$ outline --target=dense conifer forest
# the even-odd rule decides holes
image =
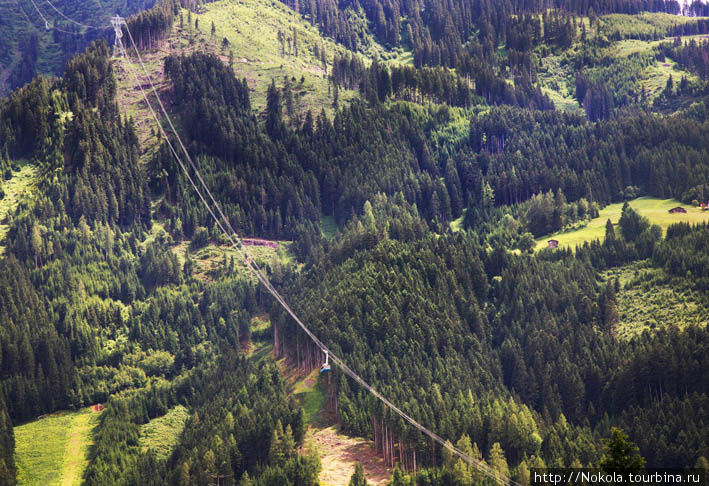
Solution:
[[[499,473],[527,485],[531,467],[604,467],[614,442],[637,444],[637,460],[651,467],[706,467],[709,456],[709,328],[697,325],[650,328],[630,340],[619,337],[623,311],[618,296],[628,285],[606,272],[641,262],[671,285],[703,296],[709,288],[709,225],[678,222],[664,230],[631,206],[637,196],[673,198],[697,209],[709,199],[709,88],[706,40],[680,37],[707,33],[707,19],[688,17],[647,34],[606,30],[646,14],[679,14],[677,1],[583,1],[335,2],[312,0],[285,4],[343,48],[324,61],[332,105],[293,109],[297,78],[269,78],[264,113],[253,109],[253,79],[238,75],[224,47],[172,49],[150,67],[163,76],[160,94],[200,171],[236,231],[243,236],[291,242],[288,263],[259,260],[279,291],[318,337],[367,382],[418,421]],[[307,440],[309,417],[284,375],[290,370],[306,374],[321,367],[323,354],[263,286],[248,276],[162,139],[149,151],[141,107],[127,107],[117,75],[129,60],[115,61],[106,40],[83,33],[83,42],[64,49],[63,77],[34,77],[38,40],[24,42],[14,91],[0,101],[0,204],[10,203],[4,192],[27,164],[35,168],[36,187],[21,194],[2,221],[0,268],[0,484],[15,485],[18,478],[13,427],[58,411],[106,403],[93,431],[84,485],[317,485],[321,466],[319,452]],[[335,366],[316,381],[323,396],[322,410],[346,435],[367,438],[393,472],[392,485],[488,484],[480,471],[423,436]],[[123,2],[115,8],[141,10],[126,22],[142,52],[159,53],[187,20],[190,31],[208,1]],[[607,220],[603,237],[568,248],[534,250],[538,238],[587,224],[609,204],[626,202],[618,221]],[[188,417],[166,455],[144,446],[144,427],[182,406]],[[557,63],[574,109],[564,109],[543,82],[550,57]],[[650,99],[642,72],[670,67],[669,58],[686,74],[680,80],[669,77]],[[56,2],[57,7],[83,21],[99,20],[90,7],[80,15],[72,2]],[[608,46],[650,41],[645,51],[619,55]],[[411,63],[393,62],[386,54],[406,47]],[[385,54],[369,56],[363,46],[374,38]],[[362,484],[364,470],[359,465],[350,484]],[[707,8],[699,2],[688,9],[697,17]],[[338,99],[339,89],[355,93],[345,102]],[[336,230],[326,236],[322,221],[331,221]],[[219,260],[206,272],[204,259]]]

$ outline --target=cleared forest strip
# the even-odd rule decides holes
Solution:
[[[304,409],[308,426],[305,439],[305,447],[313,447],[317,450],[322,466],[319,478],[321,486],[344,486],[348,484],[357,462],[362,464],[368,483],[375,486],[386,484],[391,478],[392,470],[386,466],[384,459],[377,454],[372,441],[361,438],[353,438],[341,433],[334,414],[326,410],[324,406],[327,402],[325,387],[320,381],[319,370],[316,369],[307,374],[289,365],[282,359],[279,363],[290,393],[295,397]]]

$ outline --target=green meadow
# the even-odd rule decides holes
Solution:
[[[164,459],[168,457],[179,440],[179,437],[189,416],[189,411],[183,405],[179,405],[169,410],[164,416],[156,418],[141,426],[140,431],[140,445],[145,450],[153,450],[158,458]]]
[[[615,331],[618,338],[628,340],[639,335],[644,331],[652,332],[664,328],[677,327],[682,329],[690,325],[706,326],[709,319],[706,298],[692,288],[692,282],[681,279],[671,278],[661,269],[651,267],[648,261],[641,261],[608,270],[602,274],[604,280],[619,280],[621,290],[616,294],[618,321]]]
[[[630,206],[649,219],[651,223],[661,226],[664,232],[671,224],[679,222],[700,223],[709,221],[709,213],[688,205],[685,205],[674,199],[661,199],[649,197],[643,197],[630,201]],[[617,224],[622,212],[623,203],[615,203],[607,206],[600,211],[599,217],[591,220],[586,226],[572,231],[556,233],[537,239],[536,249],[546,248],[549,239],[555,239],[559,241],[559,247],[569,247],[573,248],[585,242],[604,238],[606,221],[610,219],[613,224]],[[687,214],[671,214],[667,210],[679,206],[687,210]]]
[[[246,78],[252,90],[251,105],[259,111],[265,109],[267,88],[273,78],[280,87],[285,76],[291,79],[296,110],[301,113],[311,109],[317,113],[322,108],[330,108],[333,102],[333,94],[328,85],[327,75],[335,53],[343,54],[346,50],[329,39],[321,36],[317,28],[311,25],[298,14],[281,2],[273,0],[223,0],[204,5],[204,13],[192,16],[199,19],[200,30],[205,38],[221,48],[223,38],[228,40],[228,48],[221,52],[225,60],[229,49],[233,52],[233,68],[238,78]],[[284,42],[285,54],[278,39],[279,30],[287,37],[297,36],[298,56],[292,46],[289,53],[288,41]],[[319,53],[324,47],[328,63],[326,72],[319,56],[316,56],[316,46]],[[353,98],[354,92],[340,90],[339,102]],[[216,32],[212,39],[211,24],[215,24]]]
[[[75,412],[58,412],[14,428],[16,445],[15,456],[18,472],[18,485],[23,486],[52,486],[56,485],[67,486],[79,485],[84,471],[88,463],[88,450],[92,440],[91,432],[98,423],[99,413],[95,413],[89,407]]]
[[[37,169],[34,165],[25,162],[21,164],[19,171],[14,171],[11,179],[0,181],[0,186],[4,192],[4,196],[0,201],[0,256],[4,253],[3,241],[10,227],[8,217],[14,212],[18,205],[22,197],[27,198],[32,192],[36,184]]]

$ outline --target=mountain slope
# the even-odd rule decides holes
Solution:
[[[152,6],[155,0],[54,0],[50,3],[46,0],[35,0],[34,4],[29,0],[0,0],[0,96],[30,81],[35,74],[58,75],[62,73],[65,64],[73,54],[83,51],[93,40],[113,35],[108,18],[117,13],[126,16]],[[98,29],[88,29],[71,22],[66,17]],[[46,29],[44,19],[47,19],[52,29]]]

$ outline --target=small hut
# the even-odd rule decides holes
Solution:
[[[551,240],[548,240],[548,248],[558,248],[558,244],[559,244],[558,240],[553,239],[549,239]]]
[[[669,213],[674,214],[683,213],[687,213],[686,209],[685,209],[682,207],[676,207],[669,210]]]

